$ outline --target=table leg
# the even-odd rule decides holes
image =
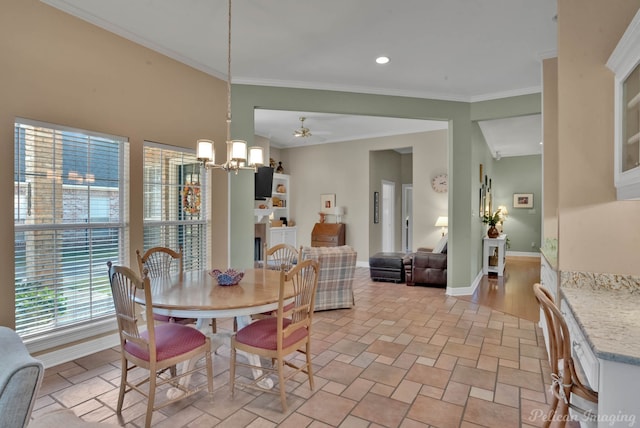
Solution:
[[[196,324],[196,328],[210,337],[212,346],[212,352],[217,353],[217,349],[224,344],[225,339],[228,341],[230,335],[218,333],[214,335],[208,331],[209,324],[211,320],[207,319],[199,318]],[[183,372],[193,369],[200,357],[196,357],[186,362],[181,363],[176,369]],[[260,356],[251,354],[240,351],[248,360],[251,365],[261,366]],[[252,320],[250,316],[241,316],[236,317],[238,330],[250,324]],[[268,389],[272,389],[274,385],[273,379],[266,378],[257,383],[261,388]],[[178,388],[169,388],[167,391],[167,397],[170,399],[176,398],[184,393]],[[263,375],[263,371],[258,369],[252,369],[252,373],[255,379]],[[191,375],[183,377],[180,381],[181,385],[185,386],[189,384]]]

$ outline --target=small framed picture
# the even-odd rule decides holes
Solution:
[[[331,213],[335,207],[336,205],[336,195],[334,194],[322,194],[321,197],[321,208],[320,212],[327,213]]]
[[[513,195],[513,208],[533,208],[533,193],[517,193]]]
[[[373,195],[373,218],[374,224],[378,224],[379,222],[379,192],[375,191]]]

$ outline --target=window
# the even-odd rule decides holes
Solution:
[[[204,176],[201,176],[201,166],[193,152],[183,149],[149,142],[145,142],[144,153],[144,175],[143,179],[144,195],[143,207],[144,215],[144,250],[157,246],[164,246],[177,250],[180,245],[183,249],[184,270],[195,270],[207,268],[206,257],[208,253],[206,234],[208,219]]]
[[[114,312],[107,272],[106,262],[110,260],[118,263],[128,258],[125,252],[127,237],[126,182],[128,158],[127,139],[23,119],[17,119],[14,128],[14,192],[16,319],[16,331],[23,337],[35,337],[65,328],[82,325],[108,317]]]

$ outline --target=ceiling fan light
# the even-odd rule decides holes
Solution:
[[[301,124],[300,129],[296,129],[294,132],[294,136],[297,137],[308,137],[313,136],[308,128],[304,127],[304,122],[306,119],[306,117],[300,117]]]

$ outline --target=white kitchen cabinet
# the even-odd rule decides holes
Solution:
[[[599,361],[590,347],[579,325],[575,319],[573,314],[564,299],[559,306],[568,328],[571,340],[572,351],[572,355],[574,359],[574,364],[579,365],[581,373],[585,374],[588,385],[593,389],[597,391],[599,386]]]
[[[615,144],[614,159],[615,183],[618,200],[640,199],[640,11],[638,11],[607,62],[607,66],[615,73],[614,90],[615,98],[614,111],[615,123],[614,132]]]
[[[561,300],[558,291],[558,275],[546,258],[543,253],[541,260],[540,282],[543,287],[550,292],[553,297],[556,304]],[[547,355],[549,355],[549,339],[545,316],[543,310],[540,308],[540,317],[539,324],[544,336],[545,344],[547,351]]]

